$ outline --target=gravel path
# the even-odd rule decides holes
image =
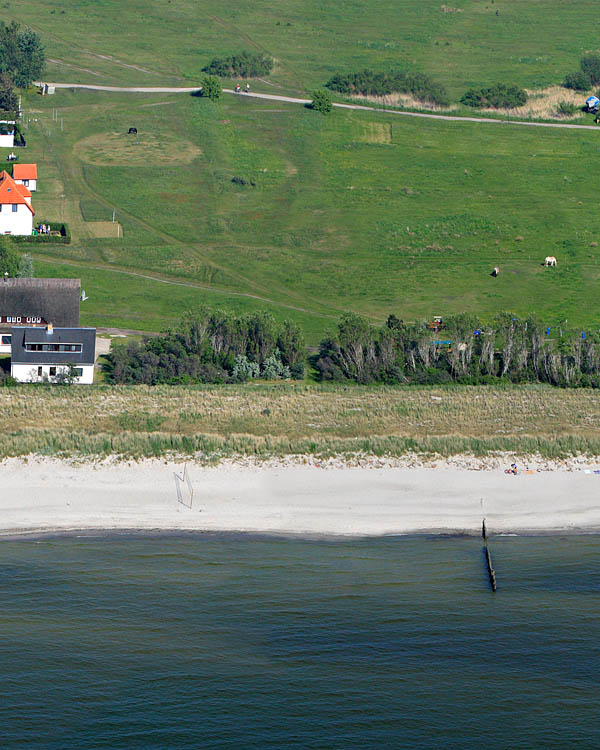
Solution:
[[[465,117],[428,113],[423,113],[385,109],[363,105],[339,103],[334,102],[332,106],[343,109],[373,111],[402,116],[448,121],[463,122],[471,122],[500,125],[516,125],[551,128],[600,131],[600,127],[593,125],[582,125],[563,123],[554,123],[475,117]],[[143,93],[191,93],[199,90],[200,86],[190,87],[123,87],[99,85],[70,83],[51,83],[57,88],[85,89],[114,92]],[[312,100],[272,94],[252,92],[237,94],[244,97],[299,104],[308,104]],[[234,90],[225,88],[222,90],[228,94],[235,94]]]

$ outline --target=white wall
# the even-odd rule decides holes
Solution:
[[[42,375],[38,377],[38,365],[26,364],[11,364],[11,375],[20,382],[41,382],[44,380],[51,382],[55,381],[54,377],[51,378],[49,373],[50,365],[41,365],[42,369]],[[94,370],[93,365],[75,365],[83,369],[83,375],[74,382],[78,384],[93,384]],[[65,367],[57,366],[57,374],[62,370],[67,371]]]
[[[11,147],[11,149],[14,145],[14,133],[12,134],[0,135],[0,147]]]
[[[35,179],[30,179],[27,186],[30,191],[33,192],[37,190],[37,180]],[[25,184],[25,181],[21,179],[16,179],[15,182],[22,185]]]
[[[13,213],[11,204],[4,204],[0,211],[0,235],[9,232],[14,235],[31,235],[33,227],[33,215],[29,208],[23,204],[17,204],[17,211]]]

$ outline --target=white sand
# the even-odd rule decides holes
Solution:
[[[321,534],[372,535],[432,531],[479,533],[483,515],[491,532],[600,530],[600,475],[583,472],[597,466],[564,465],[558,470],[506,476],[501,466],[482,471],[466,470],[446,463],[434,468],[421,467],[351,468],[321,468],[295,465],[239,466],[230,464],[208,469],[189,463],[189,471],[196,495],[191,510],[177,503],[173,471],[181,471],[182,465],[160,461],[84,464],[37,458],[23,461],[14,458],[0,463],[0,533],[94,529],[207,530]]]

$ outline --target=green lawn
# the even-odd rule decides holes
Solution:
[[[189,0],[64,0],[59,5],[53,0],[22,0],[3,4],[4,17],[29,24],[44,35],[49,59],[47,79],[86,82],[156,84],[198,79],[202,68],[212,57],[245,49],[267,51],[278,60],[270,80],[277,86],[300,91],[322,85],[334,71],[350,71],[370,67],[378,70],[393,66],[428,72],[447,85],[453,97],[458,98],[468,86],[506,80],[533,88],[560,82],[566,73],[575,68],[582,53],[594,47],[593,35],[599,13],[596,0],[449,0],[446,4],[436,0],[332,0],[326,3],[315,0],[283,0],[277,4],[244,0],[229,4],[210,0],[199,3]],[[258,83],[265,90],[273,87]]]
[[[201,303],[241,310],[262,307],[303,324],[313,345],[345,310],[355,310],[379,322],[392,312],[408,320],[468,310],[487,318],[506,308],[523,315],[536,310],[551,324],[564,320],[587,326],[597,324],[595,307],[581,302],[599,297],[598,240],[600,225],[597,208],[598,176],[589,168],[600,151],[600,133],[408,119],[375,113],[336,111],[328,118],[302,107],[228,96],[216,104],[186,95],[121,95],[85,92],[60,92],[54,97],[27,96],[24,101],[29,124],[27,159],[39,161],[41,181],[33,202],[39,218],[68,220],[74,237],[71,246],[35,245],[38,274],[80,275],[90,298],[83,311],[85,322],[151,331],[170,325],[191,305]],[[546,254],[558,257],[558,269],[544,269],[541,264]],[[96,221],[104,221],[113,237],[97,237]],[[113,209],[125,237],[114,237]],[[138,137],[125,135],[132,123],[138,128]],[[502,269],[498,279],[489,275],[496,264]],[[64,128],[51,117],[57,107]],[[247,185],[234,184],[233,177],[246,179]]]

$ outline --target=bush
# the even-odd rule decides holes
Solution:
[[[445,89],[426,75],[421,73],[407,73],[393,70],[383,73],[377,73],[366,69],[358,73],[342,74],[338,73],[327,82],[326,87],[332,90],[347,94],[360,94],[366,96],[383,96],[395,93],[401,93],[410,94],[420,101],[445,106],[450,102]]]
[[[592,54],[582,57],[580,63],[581,71],[588,76],[592,84],[596,84],[600,83],[600,56]]]
[[[493,86],[476,89],[469,89],[463,96],[460,101],[467,106],[477,108],[511,109],[522,106],[526,103],[528,98],[526,91],[517,86],[499,83]]]
[[[317,90],[313,92],[311,104],[309,105],[311,109],[318,111],[324,114],[329,114],[332,110],[332,101],[329,92],[322,90]]]
[[[206,76],[202,81],[202,88],[201,93],[202,97],[215,101],[219,99],[222,94],[222,89],[220,81],[215,76]]]
[[[557,116],[566,117],[572,116],[576,114],[579,110],[578,106],[570,102],[564,101],[560,101],[557,106],[555,113]]]
[[[252,53],[244,51],[238,54],[229,56],[222,58],[214,58],[208,65],[203,68],[203,71],[212,75],[222,77],[235,77],[248,78],[268,75],[272,71],[274,60],[269,56],[262,53]]]
[[[592,81],[588,73],[581,71],[576,71],[576,72],[568,74],[565,78],[562,85],[566,88],[579,91],[588,91],[592,85]]]

